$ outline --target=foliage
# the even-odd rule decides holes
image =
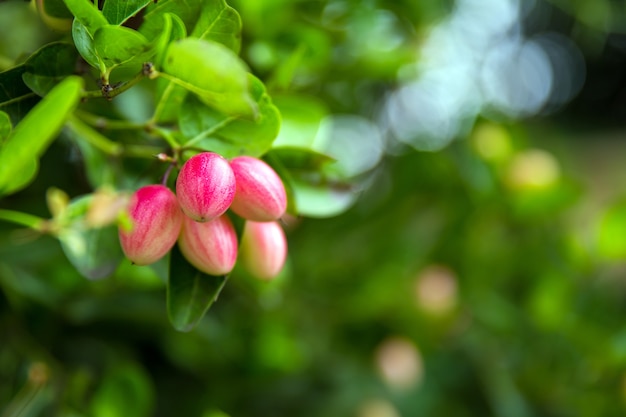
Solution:
[[[0,314],[0,415],[5,416],[317,416],[453,415],[458,416],[619,416],[626,406],[626,335],[622,321],[624,310],[625,205],[619,177],[606,186],[607,177],[590,164],[593,148],[579,138],[592,133],[555,119],[518,122],[478,119],[463,137],[438,153],[418,152],[396,141],[378,122],[379,109],[386,96],[415,65],[418,38],[449,11],[453,2],[391,1],[146,1],[33,0],[0,2],[0,220]],[[229,276],[210,277],[189,264],[176,246],[165,260],[140,268],[123,259],[116,230],[129,220],[118,211],[127,194],[144,185],[162,182],[173,189],[178,170],[191,156],[208,149],[230,158],[240,155],[260,157],[276,170],[286,186],[290,215],[283,219],[290,250],[285,270],[271,283],[257,280],[238,264]],[[599,21],[609,2],[601,1],[596,16],[564,4],[577,22]],[[601,152],[602,162],[610,172],[621,169],[619,152]],[[244,222],[234,217],[235,228],[241,235]]]

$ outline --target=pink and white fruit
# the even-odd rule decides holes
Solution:
[[[283,267],[286,259],[287,251],[287,241],[283,230],[277,222],[260,222],[246,221],[242,237],[241,245],[240,258],[245,268],[254,276],[260,279],[269,280],[274,278],[279,274]]]
[[[137,265],[147,265],[155,262],[164,256],[174,245],[180,232],[184,215],[181,211],[174,193],[168,188],[162,185],[149,185],[140,188],[131,196],[128,207],[128,211],[132,224],[132,229],[127,231],[120,227],[119,232],[119,237],[122,249],[127,258]]]
[[[210,152],[205,152],[194,156],[185,163],[179,173],[176,184],[176,191],[180,207],[187,216],[199,222],[206,222],[221,215],[228,209],[232,202],[235,194],[235,176],[227,160],[220,155]]]
[[[178,242],[181,252],[190,263],[201,271],[211,275],[223,275],[229,273],[233,268],[237,258],[238,246],[236,232],[230,220],[226,214],[209,221],[201,223],[185,216],[180,236]]]
[[[287,204],[286,192],[282,181],[276,172],[262,160],[247,156],[242,156],[231,159],[230,165],[236,178],[236,193],[231,208],[236,214],[248,220],[264,222],[279,219],[285,212]]]

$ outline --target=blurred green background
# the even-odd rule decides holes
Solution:
[[[290,254],[285,271],[272,283],[257,282],[236,268],[219,299],[195,331],[176,333],[166,319],[164,262],[151,268],[122,265],[111,278],[90,282],[79,275],[65,257],[57,240],[0,223],[0,416],[202,416],[351,416],[360,417],[433,416],[622,416],[626,414],[626,167],[626,3],[618,1],[504,0],[362,0],[232,0],[243,19],[243,57],[268,87],[284,118],[278,142],[302,135],[315,137],[338,162],[335,169],[351,181],[321,193],[312,189],[305,216],[286,220]],[[0,207],[49,217],[44,194],[49,187],[59,187],[74,196],[90,191],[72,142],[60,138],[43,157],[39,179],[27,189],[0,201]],[[46,28],[26,2],[0,1],[0,69],[6,69],[41,45],[62,35]]]

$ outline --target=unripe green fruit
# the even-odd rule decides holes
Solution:
[[[250,274],[257,278],[265,280],[270,280],[274,278],[279,274],[283,267],[286,259],[287,251],[287,241],[283,230],[277,222],[260,222],[246,221],[242,238],[241,245],[240,258],[244,266]]]
[[[279,219],[285,212],[287,204],[286,192],[281,179],[271,167],[262,160],[247,156],[241,156],[232,159],[230,163],[236,179],[236,193],[230,209],[244,219],[255,221],[270,221]]]
[[[187,260],[199,270],[211,275],[224,275],[229,273],[234,267],[237,257],[238,246],[236,232],[230,220],[225,214],[212,220],[205,222],[197,222],[184,215],[183,225],[178,242],[180,250]]]
[[[186,215],[196,221],[201,222],[208,221],[221,215],[231,206],[235,193],[235,177],[229,163],[220,155],[210,152],[205,152],[194,156],[187,161],[181,169],[176,182],[176,193],[181,208]]]
[[[131,197],[128,207],[128,212],[133,224],[131,231],[119,229],[119,238],[122,249],[127,258],[137,265],[147,265],[155,262],[164,256],[174,245],[179,235],[184,215],[181,211],[174,193],[168,188],[162,185],[149,185],[138,189]]]

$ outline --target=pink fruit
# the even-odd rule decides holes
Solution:
[[[246,221],[241,243],[241,259],[245,268],[254,276],[260,279],[269,280],[277,276],[282,269],[286,259],[287,251],[287,244],[285,235],[280,225],[276,222],[260,222]]]
[[[206,222],[221,215],[228,209],[232,202],[235,194],[235,177],[229,163],[220,155],[210,152],[205,152],[194,156],[185,163],[180,171],[176,183],[176,192],[180,206],[186,215],[199,222]]]
[[[265,222],[279,219],[285,212],[287,204],[286,192],[282,181],[276,172],[262,160],[247,156],[241,156],[232,159],[230,163],[236,179],[236,193],[231,208],[238,215],[248,220]]]
[[[185,216],[180,236],[178,241],[180,250],[187,260],[199,270],[211,275],[223,275],[229,273],[233,268],[236,262],[238,246],[236,232],[230,220],[225,214],[212,220],[203,223],[197,222]]]
[[[119,228],[119,237],[122,249],[128,259],[137,265],[147,265],[155,262],[164,256],[174,245],[180,232],[184,215],[181,211],[174,193],[168,188],[162,185],[150,185],[139,188],[130,198],[128,210],[133,226],[129,232]]]

